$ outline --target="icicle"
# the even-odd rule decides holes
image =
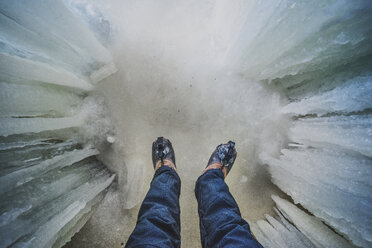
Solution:
[[[0,228],[0,245],[3,246],[15,245],[15,247],[23,247],[27,244],[34,246],[36,241],[41,243],[37,245],[43,244],[51,246],[53,243],[58,237],[58,233],[64,226],[69,230],[68,224],[74,224],[70,222],[81,218],[85,213],[89,212],[92,206],[98,202],[93,200],[106,188],[111,184],[115,176],[116,175],[108,176],[107,172],[99,174],[93,179],[72,190],[64,193],[63,195],[41,206],[33,208],[16,219],[6,226]],[[14,231],[18,229],[18,233]]]
[[[258,233],[260,237],[259,241],[263,240],[269,247],[279,247],[288,248],[292,247],[294,248],[301,247],[305,247],[314,248],[315,246],[302,234],[294,227],[290,224],[286,222],[284,226],[282,222],[280,222],[269,215],[265,215],[267,221],[263,220],[259,220],[257,223],[259,230],[255,229],[254,233]]]
[[[347,236],[356,244],[360,245],[368,241],[372,234],[372,230],[370,227],[372,195],[370,194],[372,186],[370,181],[371,173],[370,167],[372,163],[371,159],[361,157],[356,154],[350,154],[342,150],[332,149],[299,148],[294,150],[282,150],[283,154],[278,160],[270,157],[263,158],[266,163],[270,165],[270,172],[272,175],[272,181],[292,197],[296,203],[300,203],[316,216],[324,220],[330,225]]]
[[[371,94],[372,96],[372,77],[358,77],[348,81],[346,85],[338,87],[333,90],[306,98],[298,102],[293,102],[289,104],[282,109],[282,113],[288,113],[300,115],[312,114],[323,115],[329,113],[346,113],[356,111],[362,111],[372,107]]]
[[[296,207],[296,206],[281,198],[273,195],[272,197],[276,204],[279,210],[287,216],[288,216],[289,220],[318,247],[352,247],[348,242],[324,225],[321,221],[316,218],[309,215],[304,212]]]
[[[85,80],[78,77],[74,74],[62,68],[53,67],[47,64],[17,57],[8,55],[0,52],[0,80],[8,82],[17,83],[27,83],[29,84],[34,82],[41,83],[52,84],[80,89],[83,90],[92,90],[93,86]]]
[[[276,247],[269,238],[267,238],[256,223],[251,223],[249,224],[252,232],[255,236],[261,245],[266,248],[274,248]]]
[[[93,175],[98,175],[102,173],[102,167],[98,167],[96,163],[83,161],[72,166],[66,167],[62,170],[58,170],[58,174],[51,171],[39,177],[16,188],[12,191],[7,192],[1,196],[7,198],[7,202],[0,202],[0,226],[6,225],[15,220],[19,215],[24,213],[32,208],[36,208],[43,205],[56,198],[70,191],[93,178]]]
[[[68,166],[85,158],[98,154],[98,150],[88,148],[81,150],[77,150],[70,152],[68,152],[62,155],[53,157],[52,159],[46,160],[36,165],[29,167],[16,171],[4,176],[0,177],[0,194],[1,194],[21,185],[47,172],[56,168],[62,168]]]
[[[78,116],[73,117],[55,118],[0,118],[0,136],[6,136],[14,134],[31,133],[36,133],[49,130],[54,130],[75,127],[79,127],[83,126],[83,122],[82,118]]]
[[[339,116],[319,118],[315,118],[301,119],[294,122],[289,135],[292,141],[309,145],[316,145],[320,143],[336,145],[337,146],[341,146],[345,148],[359,152],[367,156],[372,156],[372,134],[371,130],[372,122],[372,115],[356,115],[352,116]]]
[[[6,83],[0,83],[0,117],[20,117],[24,116],[29,117],[46,116],[55,117],[70,116],[74,114],[76,108],[82,104],[82,98],[73,93],[53,87],[47,87],[39,85],[30,85]]]
[[[59,231],[71,222],[80,215],[82,215],[90,211],[92,206],[88,203],[94,199],[94,198],[111,184],[115,177],[115,175],[113,175],[106,180],[95,185],[93,184],[89,190],[84,194],[82,194],[79,200],[74,202],[66,208],[60,213],[56,215],[50,220],[39,228],[35,233],[31,239],[33,245],[40,247],[51,247],[55,242],[58,238]]]

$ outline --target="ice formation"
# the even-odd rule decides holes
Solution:
[[[356,1],[355,5],[345,1],[328,1],[318,2],[318,11],[310,7],[315,2],[307,1],[280,1],[270,16],[264,16],[269,24],[260,29],[256,36],[246,31],[248,43],[244,43],[247,52],[236,56],[243,57],[239,62],[244,61],[243,68],[246,74],[267,83],[288,97],[290,103],[282,108],[281,112],[289,115],[292,119],[288,133],[288,145],[282,149],[279,156],[262,151],[260,157],[262,162],[267,164],[274,183],[315,216],[324,222],[355,245],[361,247],[370,247],[372,243],[371,214],[372,200],[371,187],[372,117],[370,113],[372,100],[371,87],[371,27],[367,23],[371,21],[371,4],[367,1]],[[299,218],[292,218],[285,209],[283,213],[316,247],[343,247],[330,241],[320,242],[311,238],[313,230],[304,228],[313,225],[305,217],[301,218],[302,224],[298,224]],[[276,228],[275,224],[258,221],[259,226],[264,232],[269,243],[281,242],[274,238],[271,241],[270,228]],[[281,44],[272,48],[269,43]],[[264,48],[274,52],[263,53]],[[257,2],[257,7],[262,6],[263,2]],[[279,209],[278,200],[274,199]],[[300,28],[305,24],[307,28]],[[269,32],[272,37],[268,38]]]
[[[187,134],[190,127],[207,132],[206,136],[214,141],[207,131],[222,133],[227,124],[220,117],[234,120],[233,128],[245,125],[247,132],[230,129],[228,135],[238,135],[241,143],[252,147],[244,161],[257,161],[268,168],[273,183],[289,196],[287,200],[274,196],[276,216],[266,215],[265,219],[252,224],[252,231],[264,247],[372,247],[372,70],[372,4],[369,0],[282,1],[224,1],[146,2],[66,0],[62,1],[24,0],[5,0],[0,2],[0,216],[0,247],[61,247],[86,223],[115,177],[97,158],[101,142],[110,143],[111,147],[125,146],[110,128],[110,120],[104,116],[104,104],[99,97],[89,95],[98,82],[116,72],[114,60],[105,46],[110,41],[112,32],[129,45],[128,54],[115,54],[115,59],[127,61],[127,73],[116,80],[135,80],[119,87],[127,95],[118,97],[139,98],[135,93],[148,91],[155,82],[159,85],[154,95],[147,94],[149,104],[140,101],[128,107],[132,116],[146,108],[153,110],[151,103],[163,96],[157,114],[167,130],[172,125],[166,122],[170,110],[177,112],[185,105],[186,113],[178,117],[177,135]],[[128,209],[138,204],[145,188],[142,167],[147,161],[125,155],[125,170],[117,174],[127,200],[123,203],[112,196],[116,203]],[[142,129],[128,138],[141,150],[140,141],[150,133],[145,129],[154,126],[126,121],[122,128]],[[173,86],[184,91],[173,98],[168,98],[163,89],[173,90]],[[239,174],[240,183],[247,183],[251,178]],[[144,56],[151,57],[156,63],[148,63]],[[102,9],[102,13],[96,11],[90,4]],[[256,137],[239,137],[255,133]],[[210,101],[211,95],[220,101]],[[191,88],[198,93],[189,94]],[[137,67],[149,70],[136,71]]]
[[[315,247],[341,247],[345,248],[353,246],[315,217],[311,216],[289,202],[277,196],[273,195],[272,197],[275,202],[277,207],[276,211],[279,217],[276,219],[269,215],[266,215],[266,220],[259,220],[256,225],[252,224],[252,230],[265,247]]]
[[[93,88],[93,84],[114,72],[115,68],[109,53],[97,40],[89,29],[78,19],[59,1],[0,1],[0,8],[0,134],[0,159],[1,163],[0,176],[0,247],[59,247],[66,243],[84,224],[89,218],[95,205],[102,200],[106,188],[111,184],[115,177],[95,158],[99,151],[92,147],[87,140],[93,138],[86,134],[87,126],[99,114],[92,100],[86,98],[87,92]],[[85,107],[88,101],[92,109]]]

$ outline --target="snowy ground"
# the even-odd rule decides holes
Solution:
[[[175,149],[178,171],[182,181],[181,198],[181,217],[182,243],[184,247],[198,247],[200,243],[196,200],[194,196],[194,184],[207,162],[216,145],[231,139],[237,142],[238,158],[233,169],[227,178],[227,182],[241,209],[243,217],[251,222],[261,219],[265,213],[273,213],[273,202],[270,196],[281,192],[271,182],[265,166],[258,164],[258,153],[264,149],[272,153],[277,153],[283,139],[286,120],[276,113],[280,105],[278,94],[271,92],[260,84],[242,78],[231,71],[207,67],[203,70],[190,69],[190,66],[183,67],[181,62],[164,60],[164,51],[156,51],[156,46],[142,47],[129,42],[113,48],[118,72],[100,83],[95,94],[104,96],[115,127],[116,142],[102,153],[101,158],[108,167],[117,173],[118,177],[117,191],[110,192],[93,217],[73,240],[74,247],[96,243],[118,245],[125,241],[134,227],[138,208],[149,186],[153,172],[151,158],[151,143],[159,136],[167,137],[172,141]],[[190,65],[194,56],[186,57]]]

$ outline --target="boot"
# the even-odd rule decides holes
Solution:
[[[152,157],[154,169],[156,165],[159,160],[161,161],[161,166],[163,166],[163,162],[164,160],[168,160],[170,161],[176,166],[175,160],[175,156],[173,148],[171,142],[167,139],[162,137],[158,137],[156,141],[153,142],[152,147]]]
[[[208,162],[207,167],[212,164],[214,163],[218,163],[222,165],[223,166],[221,167],[226,169],[226,175],[228,174],[232,167],[236,158],[237,154],[235,147],[235,142],[231,141],[227,142],[229,143],[218,145],[215,150],[212,154]]]

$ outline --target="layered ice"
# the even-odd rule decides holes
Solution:
[[[372,117],[370,113],[372,100],[371,83],[371,27],[367,23],[371,21],[371,4],[366,1],[357,1],[355,5],[345,1],[327,1],[317,5],[324,11],[312,11],[312,2],[299,2],[281,1],[278,5],[269,22],[253,39],[243,38],[252,43],[245,46],[249,54],[242,53],[238,58],[246,56],[250,62],[244,63],[246,75],[258,78],[287,96],[290,102],[282,107],[280,112],[292,118],[287,137],[288,143],[281,149],[280,154],[270,154],[266,151],[261,152],[260,158],[263,163],[268,164],[272,181],[291,197],[294,202],[299,204],[319,219],[312,217],[317,222],[323,221],[346,239],[360,247],[371,247],[371,208],[372,204],[371,185],[371,167]],[[318,247],[338,247],[342,246],[328,241],[322,243],[311,238],[318,227],[306,229],[309,224],[305,221],[302,228],[296,225],[296,219],[290,221]],[[263,48],[271,51],[270,43],[276,40],[273,53],[262,53]],[[275,39],[267,39],[269,31]],[[304,29],[300,29],[303,23],[308,23]],[[301,6],[301,11],[294,10]],[[279,209],[278,201],[274,199]],[[264,3],[258,2],[259,7]]]
[[[124,242],[135,224],[135,213],[151,179],[151,164],[148,145],[157,136],[164,135],[175,141],[179,171],[183,181],[181,214],[183,246],[194,247],[199,245],[196,204],[192,190],[197,175],[215,145],[228,139],[235,139],[239,148],[237,162],[227,181],[240,206],[244,218],[250,220],[253,233],[265,247],[370,247],[372,243],[371,188],[372,166],[372,100],[372,6],[369,0],[281,1],[115,1],[64,0],[60,1],[24,0],[17,1],[0,1],[0,196],[0,247],[61,247],[90,220],[83,231],[68,245],[72,247],[108,244],[114,246]],[[115,178],[105,165],[117,173],[118,188],[104,198],[105,192]],[[95,216],[92,211],[104,199]]]
[[[94,207],[102,200],[106,190],[116,177],[95,157],[100,153],[94,146],[99,143],[95,138],[102,135],[101,140],[105,139],[106,126],[100,110],[101,100],[96,97],[87,97],[88,92],[93,89],[93,84],[112,73],[116,70],[109,52],[99,43],[90,30],[59,1],[1,1],[0,8],[0,157],[1,164],[0,173],[0,247],[61,247],[83,226],[91,215]]]
[[[337,87],[330,90],[320,89],[321,93],[315,94],[314,89],[303,84],[300,86],[307,90],[300,99],[294,86],[293,90],[286,89],[287,93],[295,92],[297,100],[283,107],[282,111],[291,115],[293,120],[287,136],[290,141],[286,149],[282,149],[280,157],[270,156],[262,152],[261,157],[262,161],[268,164],[272,179],[281,189],[291,196],[295,203],[299,203],[304,207],[336,230],[354,244],[361,247],[369,247],[372,241],[371,216],[372,197],[371,192],[371,178],[372,152],[371,148],[372,136],[371,130],[372,122],[372,117],[370,113],[371,96],[370,85],[370,76],[357,77],[339,82]]]
[[[253,232],[257,235],[257,239],[266,247],[330,247],[328,248],[335,247],[352,248],[353,246],[315,217],[308,214],[291,203],[286,200],[274,195],[272,197],[276,204],[277,210],[278,218],[276,219],[268,215],[265,216],[267,220],[259,220],[256,225],[252,225]]]
[[[342,113],[346,114],[352,112],[357,112],[372,108],[372,103],[371,99],[372,91],[372,77],[357,77],[347,81],[345,84],[332,90],[305,98],[298,102],[294,102],[289,104],[282,109],[283,113],[289,113],[299,115],[307,115],[311,114],[320,115],[325,115],[328,113]]]
[[[26,1],[3,1],[0,3],[1,13],[1,21],[3,33],[1,31],[2,50],[6,50],[9,55],[16,56],[13,63],[25,63],[25,70],[19,70],[18,73],[31,73],[26,69],[47,67],[44,73],[48,73],[49,69],[61,74],[60,76],[80,77],[83,80],[93,83],[111,74],[116,70],[110,55],[107,51],[97,40],[91,31],[73,14],[68,9],[61,1],[52,1],[54,2],[36,0]],[[42,77],[43,73],[35,73],[37,75]],[[2,68],[7,64],[1,63]],[[54,79],[59,80],[63,78],[57,77]],[[73,83],[68,81],[64,83]]]
[[[267,161],[270,165],[270,171],[273,177],[273,181],[293,198],[295,202],[300,203],[306,208],[332,226],[336,227],[341,232],[348,235],[351,239],[358,240],[369,239],[370,234],[371,204],[370,183],[371,173],[370,169],[371,163],[371,159],[361,157],[355,154],[345,151],[342,152],[336,149],[325,148],[321,149],[311,148],[296,148],[290,150],[286,149],[282,151],[283,155],[278,159],[268,159]]]
[[[0,93],[0,117],[12,116],[13,117],[21,116],[36,117],[55,117],[70,116],[75,114],[78,107],[82,105],[83,99],[78,94],[54,87],[50,87],[45,85],[31,85],[7,83],[3,82],[0,85],[1,90]]]
[[[300,119],[294,122],[290,130],[289,136],[292,141],[308,145],[327,144],[343,147],[350,150],[356,151],[366,156],[372,156],[372,134],[371,130],[372,122],[372,114],[367,114],[365,115],[335,116],[319,118],[310,118]]]

